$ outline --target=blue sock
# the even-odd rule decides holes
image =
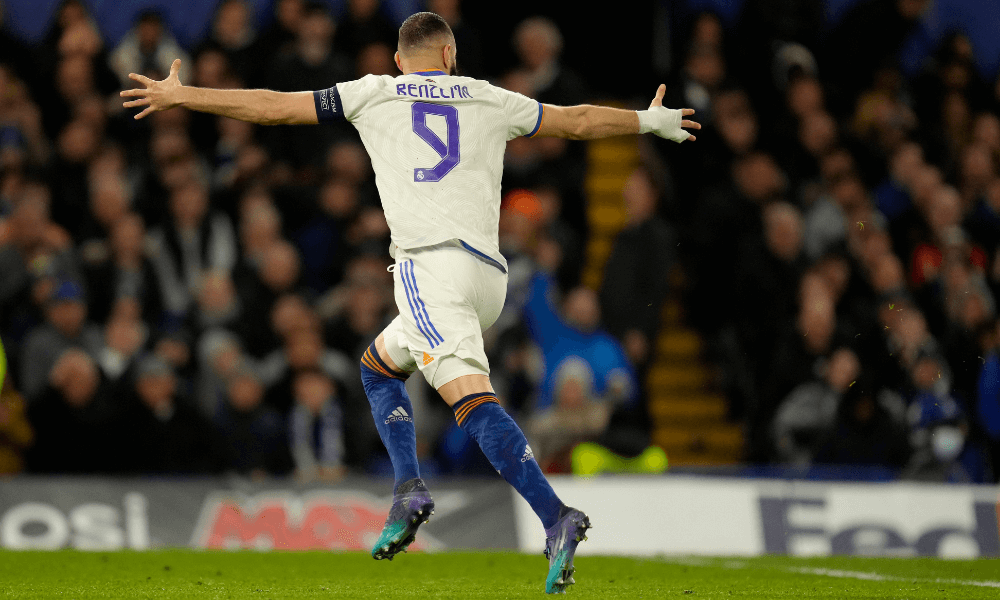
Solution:
[[[509,484],[513,486],[530,505],[547,530],[558,521],[560,510],[564,506],[544,476],[532,453],[524,435],[515,422],[500,405],[494,393],[479,393],[466,396],[453,406],[457,422],[478,444],[493,466]]]
[[[405,380],[409,375],[389,369],[381,359],[372,343],[361,358],[361,375],[364,388],[370,403],[376,427],[390,457],[395,474],[394,491],[403,482],[419,477],[415,430],[412,418],[412,406],[405,388]]]

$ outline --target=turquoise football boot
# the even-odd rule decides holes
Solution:
[[[404,551],[414,541],[418,528],[429,520],[434,511],[434,502],[428,490],[421,479],[415,478],[400,484],[395,493],[392,507],[380,536],[370,553],[375,560],[387,559],[392,560],[395,555]]]

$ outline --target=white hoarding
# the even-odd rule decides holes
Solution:
[[[865,484],[793,482],[678,476],[652,478],[603,477],[591,479],[553,478],[553,487],[564,501],[587,512],[595,526],[579,553],[646,555],[667,554],[723,555],[789,554],[803,556],[814,555],[933,556],[953,558],[1000,555],[997,520],[997,487],[905,483],[879,483]],[[520,548],[533,553],[544,546],[544,534],[535,515],[522,499],[514,498]]]
[[[594,527],[588,534],[588,542],[580,546],[579,554],[611,554],[652,555],[660,553],[749,555],[760,554],[763,550],[757,498],[752,487],[718,479],[688,479],[682,482],[677,479],[627,477],[590,479],[552,478],[553,487],[564,502],[588,512]],[[524,500],[517,496],[515,505],[520,546],[523,551],[539,551],[544,548],[545,536],[538,519]]]

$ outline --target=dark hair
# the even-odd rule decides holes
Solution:
[[[400,27],[399,32],[398,49],[404,53],[427,45],[431,40],[443,36],[453,40],[454,36],[450,26],[441,16],[431,12],[418,12],[407,18]]]
[[[324,3],[316,1],[309,1],[311,2],[306,2],[303,8],[303,16],[310,17],[320,16],[323,17],[332,18],[332,17],[329,7]]]
[[[157,9],[146,9],[139,13],[136,19],[136,23],[146,23],[160,25],[162,26],[164,21],[163,16]]]

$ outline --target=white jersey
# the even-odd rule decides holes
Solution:
[[[542,122],[542,106],[537,101],[473,78],[450,76],[441,71],[421,71],[397,77],[370,75],[313,93],[320,122],[345,118],[356,127],[370,157],[394,246],[409,250],[457,240],[469,251],[493,260],[506,272],[506,263],[499,251],[498,234],[501,182],[506,141],[522,135],[535,136]]]

